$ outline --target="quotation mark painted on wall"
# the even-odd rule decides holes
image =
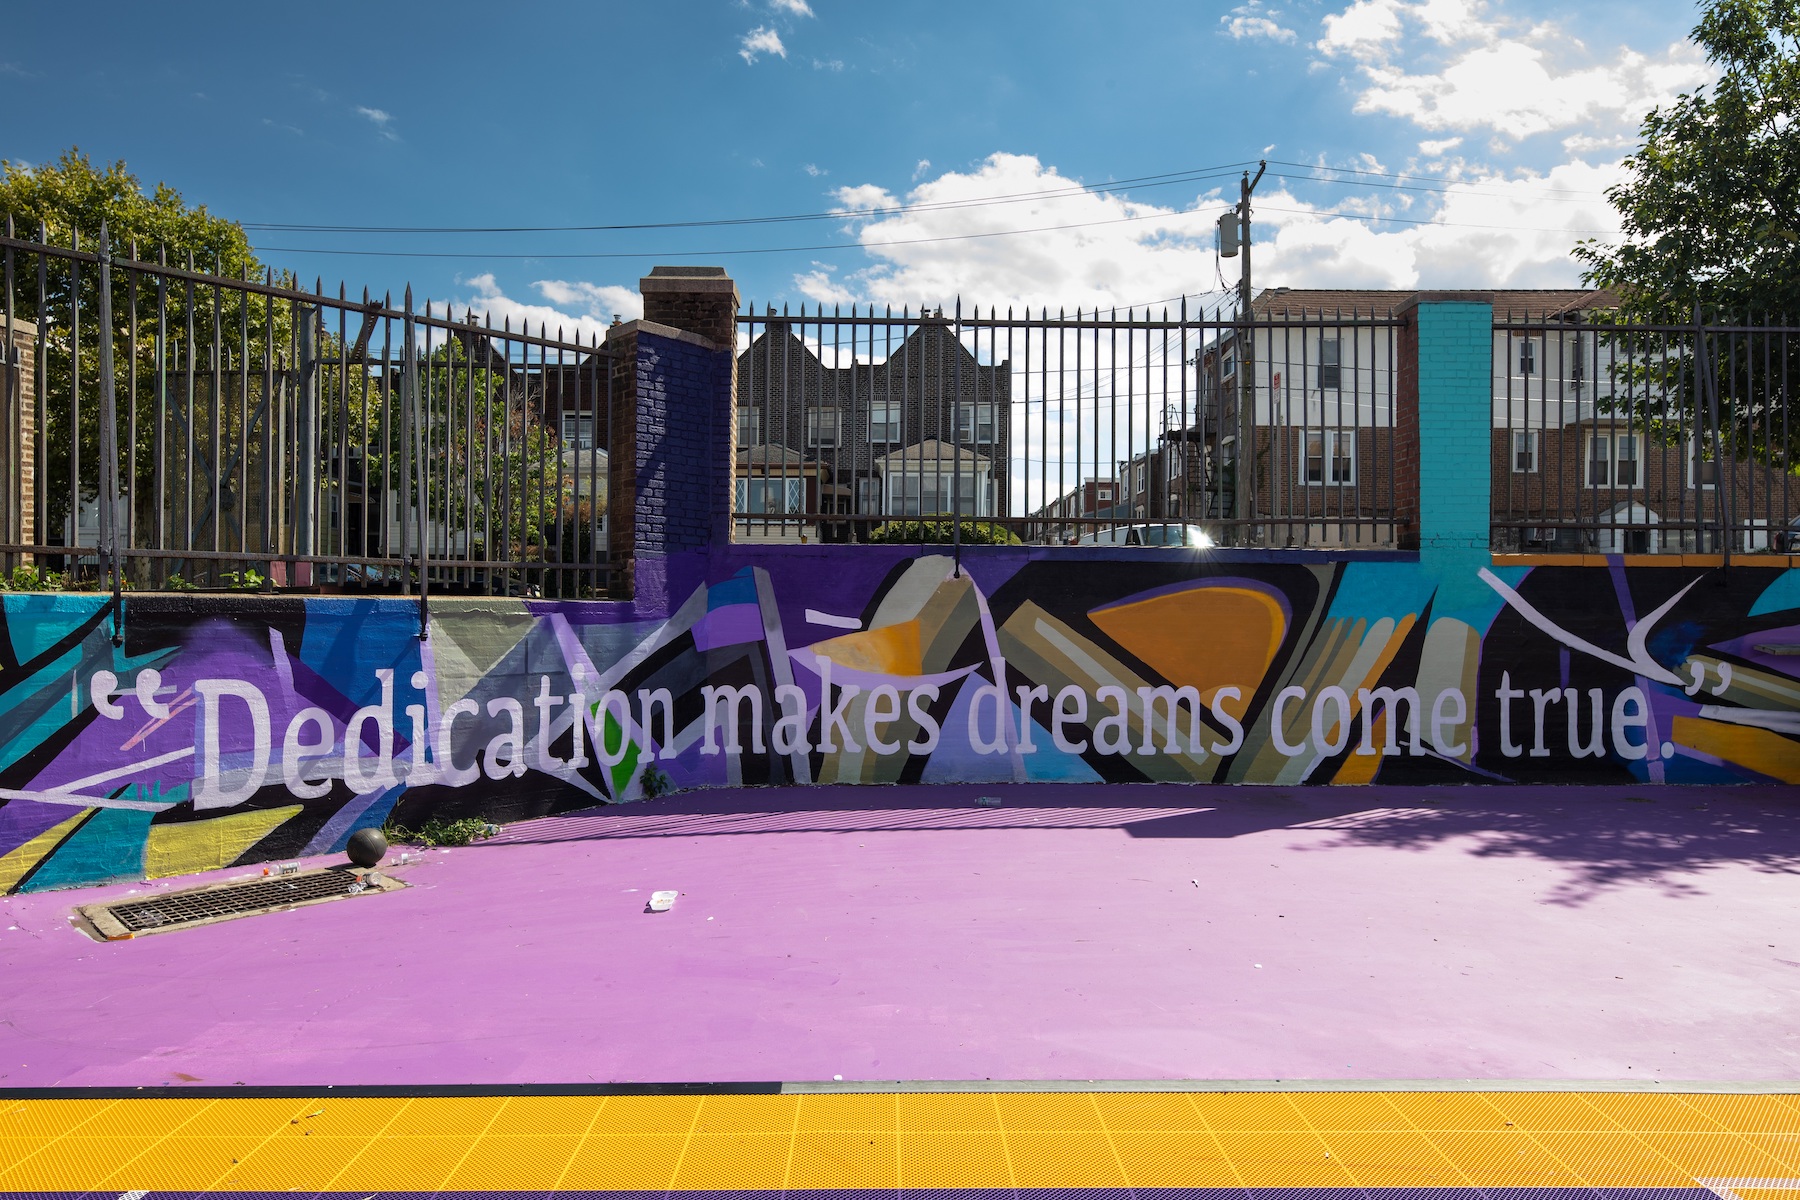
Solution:
[[[1685,694],[1691,697],[1699,693],[1706,683],[1707,664],[1704,660],[1692,659],[1688,664],[1691,674],[1691,679],[1684,687]],[[1710,690],[1713,696],[1723,696],[1730,687],[1733,678],[1731,664],[1722,662],[1717,664],[1718,683]]]
[[[170,706],[156,699],[159,692],[174,692],[174,688],[163,688],[158,670],[146,668],[138,672],[133,687],[129,693],[119,692],[119,680],[115,673],[104,670],[96,671],[90,680],[90,699],[99,715],[109,720],[122,720],[125,715],[124,706],[113,701],[116,696],[133,693],[147,716],[159,721],[167,720],[171,715]]]

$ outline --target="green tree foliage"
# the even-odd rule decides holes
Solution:
[[[262,270],[239,224],[211,214],[204,205],[189,206],[177,190],[160,181],[149,194],[122,160],[101,171],[77,148],[71,148],[55,162],[30,167],[0,159],[0,212],[13,218],[16,237],[36,239],[42,228],[57,242],[68,245],[71,234],[78,234],[89,250],[97,242],[101,221],[105,221],[116,250],[123,255],[134,242],[153,259],[158,247],[167,247],[171,264],[181,265],[190,254],[199,268],[236,277],[246,272],[260,277]]]
[[[412,379],[402,367],[410,324],[389,312],[359,344],[360,305],[330,306],[294,294],[296,280],[272,276],[258,262],[240,226],[189,204],[166,183],[147,191],[121,161],[101,170],[74,148],[53,163],[32,167],[3,163],[0,203],[18,238],[93,253],[105,220],[114,258],[111,299],[122,480],[135,546],[243,552],[246,564],[295,552],[300,492],[313,481],[319,555],[378,558],[418,553],[421,484],[431,557],[535,562],[593,554],[597,509],[577,502],[555,431],[540,411],[544,382],[507,360],[508,348],[477,333],[449,338],[441,327],[411,326],[417,357]],[[61,531],[76,499],[91,503],[99,493],[99,269],[91,262],[15,249],[11,295],[15,314],[40,324],[47,533]],[[318,462],[309,474],[298,459],[303,392],[315,388]],[[150,575],[160,580],[171,566],[216,584],[236,562],[161,560]],[[315,319],[317,366],[303,371],[297,327]],[[270,284],[291,294],[269,297],[234,283]]]
[[[1607,194],[1622,219],[1624,239],[1615,245],[1588,240],[1575,250],[1587,283],[1616,293],[1618,324],[1726,324],[1792,325],[1800,321],[1800,130],[1793,122],[1800,105],[1800,0],[1706,0],[1692,35],[1721,73],[1716,82],[1650,111],[1641,125],[1642,146],[1625,160],[1627,178]],[[1792,381],[1800,378],[1800,336],[1758,335],[1755,344],[1712,335],[1701,339],[1616,333],[1613,399],[1601,405],[1668,442],[1685,430],[1708,429],[1712,404],[1718,404],[1717,439],[1703,438],[1696,452],[1791,467],[1800,448],[1800,413],[1793,410]]]
[[[268,280],[239,225],[188,203],[165,182],[148,191],[121,160],[101,170],[75,147],[54,162],[32,166],[0,161],[0,212],[11,222],[15,238],[95,252],[104,221],[114,258],[112,335],[117,385],[122,480],[133,501],[140,540],[153,523],[190,515],[151,513],[148,491],[131,484],[150,477],[157,437],[165,438],[171,468],[185,476],[188,452],[201,485],[206,485],[239,445],[263,375],[246,371],[249,356],[287,346],[291,324],[286,306],[256,296],[156,277],[130,267],[132,258],[237,279]],[[99,265],[57,256],[15,252],[9,282],[14,315],[39,323],[42,336],[40,414],[47,453],[39,475],[48,498],[48,535],[63,527],[75,492],[91,501],[99,489]],[[208,504],[191,516],[197,545],[207,541],[203,528],[224,518]],[[219,509],[227,509],[238,499],[231,478],[221,479]]]
[[[1722,73],[1717,82],[1650,111],[1641,127],[1642,146],[1624,161],[1629,177],[1607,193],[1623,220],[1625,239],[1615,246],[1586,241],[1575,251],[1590,284],[1616,290],[1627,315],[1650,320],[1690,322],[1696,303],[1708,314],[1800,319],[1800,131],[1792,124],[1800,102],[1800,0],[1709,0],[1692,36]]]

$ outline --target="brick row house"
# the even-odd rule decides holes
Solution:
[[[1615,305],[1609,293],[1586,290],[1504,290],[1479,294],[1493,301],[1491,487],[1495,549],[1627,553],[1717,549],[1722,539],[1738,552],[1786,548],[1784,532],[1800,514],[1800,481],[1775,467],[1727,459],[1680,400],[1680,387],[1629,381],[1620,367],[1646,362],[1644,349],[1605,335],[1595,319]],[[1209,516],[1240,515],[1237,490],[1240,439],[1251,447],[1254,511],[1265,544],[1324,545],[1389,544],[1396,540],[1394,415],[1396,330],[1380,323],[1404,311],[1417,291],[1276,289],[1260,292],[1253,305],[1253,406],[1241,428],[1237,417],[1243,382],[1238,339],[1228,332],[1202,353],[1202,385],[1213,421],[1183,432],[1205,448],[1196,459],[1169,462],[1167,493]]]
[[[850,352],[822,357],[823,348],[802,338],[791,323],[772,318],[739,354],[737,367],[736,458],[733,505],[739,537],[785,540],[816,536],[827,541],[859,539],[886,518],[926,517],[954,512],[981,518],[1009,516],[1011,362],[981,363],[955,336],[948,323],[930,319],[915,326],[876,360]]]

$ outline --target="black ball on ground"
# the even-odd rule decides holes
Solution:
[[[387,852],[388,844],[379,829],[365,828],[354,833],[347,842],[346,851],[351,862],[359,867],[372,868],[378,865]]]

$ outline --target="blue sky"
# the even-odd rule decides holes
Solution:
[[[661,3],[378,4],[14,6],[0,48],[0,158],[40,163],[74,144],[245,224],[265,263],[380,292],[412,283],[418,296],[591,327],[635,313],[635,281],[657,262],[724,264],[748,301],[1083,305],[1155,302],[1236,282],[1236,263],[1215,260],[1211,224],[1246,161],[1275,159],[1257,194],[1257,283],[1270,286],[1473,287],[1573,285],[1572,243],[1616,227],[1602,196],[1647,106],[1711,77],[1686,35],[1697,13],[1687,0],[1586,0],[1579,5],[1493,0],[1262,0],[1115,4],[677,0]],[[827,219],[658,229],[527,232],[368,232],[259,226],[478,228],[631,225],[836,213]]]

